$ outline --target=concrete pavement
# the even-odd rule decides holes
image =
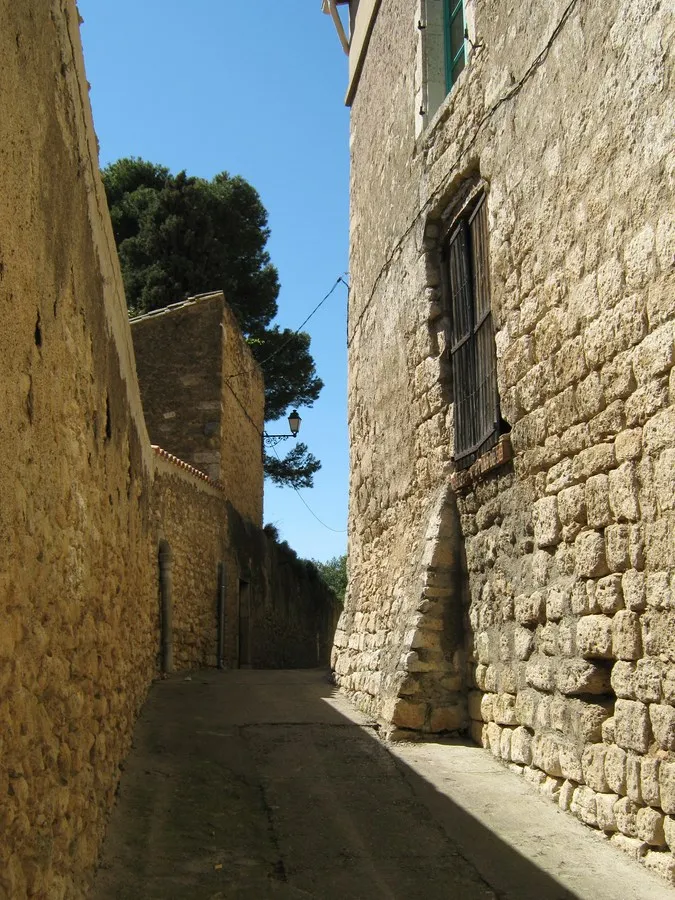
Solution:
[[[433,900],[564,900],[675,900],[674,890],[538,794],[479,748],[453,743],[383,745],[371,723],[336,692],[323,671],[227,671],[202,671],[155,683],[136,730],[133,752],[127,762],[94,889],[94,900],[263,900],[270,898]]]

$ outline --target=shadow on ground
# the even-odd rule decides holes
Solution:
[[[155,683],[135,733],[134,748],[126,764],[117,805],[113,813],[94,890],[95,900],[219,900],[223,898],[355,898],[425,898],[548,900],[577,897],[439,791],[385,746],[365,720],[337,695],[324,672],[203,671]]]

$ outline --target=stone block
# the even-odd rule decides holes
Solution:
[[[575,541],[576,561],[576,571],[579,576],[586,577],[596,577],[606,575],[609,571],[606,560],[605,543],[602,535],[594,530],[579,533]]]
[[[591,441],[591,445],[604,441],[613,439],[624,427],[625,423],[624,408],[624,404],[622,400],[616,400],[592,419],[589,423],[589,433]]]
[[[623,598],[623,591],[621,587],[621,575],[609,575],[604,578],[598,579],[594,586],[592,607],[596,610],[611,616],[618,610],[623,608],[624,603]]]
[[[655,453],[675,446],[675,406],[671,406],[659,412],[646,422],[643,431],[643,447],[650,453]]]
[[[555,686],[555,674],[551,661],[540,656],[530,658],[527,664],[525,672],[527,684],[540,690],[549,692],[553,690]]]
[[[605,777],[604,766],[607,749],[603,744],[590,744],[585,747],[582,757],[582,761],[583,781],[596,792],[607,792],[609,788]]]
[[[531,655],[534,648],[534,636],[532,631],[522,626],[517,626],[514,630],[514,654],[517,660],[527,660]]]
[[[649,707],[649,713],[653,735],[660,748],[664,750],[675,750],[675,708],[669,705],[651,703]]]
[[[576,393],[576,402],[580,417],[584,420],[590,420],[605,407],[606,403],[604,390],[598,372],[593,371],[582,381],[577,384]]]
[[[670,815],[675,815],[675,761],[671,760],[662,760],[659,769],[658,777],[659,779],[659,790],[661,806],[664,812]]]
[[[626,795],[626,776],[627,754],[623,749],[615,745],[607,748],[605,756],[605,776],[610,790],[621,795]]]
[[[615,705],[615,738],[618,745],[623,748],[633,750],[639,753],[647,753],[651,736],[651,731],[647,706],[639,701],[624,700],[618,699]]]
[[[572,620],[567,620],[560,623],[558,633],[558,651],[561,656],[566,657],[572,657],[576,655],[576,623]]]
[[[495,758],[500,758],[501,746],[501,733],[502,729],[495,722],[491,722],[486,725],[488,744],[489,748]]]
[[[615,450],[617,462],[621,463],[630,460],[637,459],[641,455],[642,449],[642,429],[638,427],[639,428],[627,429],[616,435],[615,442]]]
[[[511,760],[522,765],[530,766],[532,762],[531,735],[529,731],[521,726],[514,729],[511,735]]]
[[[573,584],[570,596],[570,603],[572,614],[576,616],[586,615],[591,611],[586,581],[577,581]]]
[[[661,760],[654,757],[643,757],[641,761],[640,772],[640,791],[643,802],[651,806],[660,807],[660,795],[658,777]]]
[[[632,857],[635,861],[644,861],[649,846],[636,838],[632,838],[620,833],[610,835],[610,840],[613,846]]]
[[[581,656],[585,658],[609,658],[612,654],[612,619],[602,615],[589,615],[580,619],[577,626],[577,648]]]
[[[611,677],[611,686],[617,698],[634,700],[637,699],[636,692],[636,664],[631,662],[621,660],[616,662],[612,668]]]
[[[558,803],[561,810],[566,811],[570,811],[574,793],[578,786],[573,781],[565,780],[561,786],[558,798]]]
[[[428,730],[433,733],[454,732],[462,730],[466,725],[466,718],[462,704],[458,704],[456,705],[439,707],[432,709],[429,721]]]
[[[473,677],[475,685],[479,690],[486,690],[486,677],[487,667],[483,664],[477,664],[473,672]]]
[[[671,610],[660,611],[650,609],[642,614],[641,619],[643,644],[646,656],[659,657],[664,661],[675,662],[675,611]]]
[[[674,354],[673,343],[675,328],[672,322],[667,322],[645,337],[635,351],[633,368],[638,383],[643,383],[652,378],[668,373],[674,363]]]
[[[404,728],[414,730],[420,730],[424,727],[427,713],[427,706],[423,703],[415,703],[402,699],[397,699],[391,717],[391,724],[400,728]]]
[[[573,741],[567,740],[561,740],[559,743],[559,759],[560,767],[563,777],[579,783],[583,782],[583,776],[582,757],[578,747]]]
[[[659,511],[663,512],[675,509],[675,449],[666,449],[660,455],[654,467],[654,485]]]
[[[646,601],[647,605],[656,609],[667,609],[670,605],[670,580],[668,572],[652,572],[647,575],[646,580]]]
[[[626,792],[628,797],[636,803],[642,804],[641,785],[641,761],[642,757],[632,753],[628,753],[626,760]]]
[[[550,775],[556,777],[562,776],[562,771],[560,766],[559,745],[558,739],[552,735],[547,733],[534,734],[532,741],[532,765]]]
[[[601,474],[593,476],[587,480],[585,488],[585,498],[588,524],[594,528],[601,528],[611,523],[613,518],[610,508],[608,488],[609,480],[607,475]]]
[[[596,796],[596,805],[597,825],[600,830],[609,833],[617,831],[617,825],[614,807],[620,798],[616,793],[598,793]]]
[[[589,447],[578,454],[573,461],[572,468],[572,483],[581,482],[596,474],[605,473],[614,467],[616,461],[613,443],[605,443]]]
[[[604,694],[608,693],[610,689],[610,671],[606,668],[598,666],[581,659],[565,659],[560,662],[555,673],[555,683],[558,690],[565,695]]]
[[[517,693],[516,700],[516,713],[518,721],[521,725],[533,728],[535,724],[537,708],[540,702],[540,698],[536,691],[526,689]]]
[[[551,622],[547,622],[539,631],[539,648],[546,656],[556,656],[558,651],[558,624]]]
[[[568,525],[572,523],[586,524],[586,510],[585,491],[583,486],[579,485],[575,485],[561,491],[558,495],[558,512],[562,525]]]
[[[545,620],[545,596],[541,593],[537,591],[528,595],[524,594],[520,595],[515,598],[514,612],[516,622],[521,625],[527,627],[535,627]]]
[[[622,572],[630,567],[630,537],[631,535],[630,526],[623,524],[613,524],[606,528],[605,533],[606,555],[607,565],[611,572]]]
[[[516,696],[502,693],[494,696],[493,709],[494,720],[501,725],[517,725],[518,723],[515,706]]]
[[[523,776],[526,782],[538,789],[543,783],[545,780],[546,776],[544,772],[536,768],[527,766],[523,768]]]
[[[638,521],[640,514],[638,496],[638,481],[635,463],[629,461],[621,464],[618,468],[609,473],[609,497],[611,508],[617,521],[631,522]]]
[[[586,824],[596,828],[598,824],[597,819],[596,794],[591,788],[584,786],[579,786],[574,792],[570,807],[570,811]]]
[[[671,852],[675,851],[675,818],[668,816],[664,816],[664,832],[667,844],[671,851]]]
[[[546,595],[546,616],[547,620],[557,622],[569,613],[569,598],[570,592],[569,588],[558,585],[554,585],[548,591]]]
[[[533,505],[533,517],[534,539],[538,547],[544,547],[553,546],[559,543],[561,538],[561,524],[557,509],[557,498],[553,496],[540,499]]]
[[[659,849],[647,849],[644,853],[641,859],[646,868],[652,871],[671,885],[675,886],[675,860],[672,854]]]
[[[636,838],[637,836],[637,812],[641,808],[628,797],[624,797],[617,801],[614,807],[617,829],[626,836]]]
[[[642,655],[642,646],[640,622],[637,613],[626,610],[619,610],[612,620],[612,651],[615,658],[623,660],[636,660]]]
[[[642,612],[646,607],[646,586],[644,573],[634,569],[630,569],[622,575],[622,592],[626,608],[635,612]]]
[[[601,734],[600,739],[607,744],[615,744],[615,721],[612,715],[601,724]]]
[[[500,756],[502,760],[509,761],[511,760],[511,750],[512,730],[509,728],[503,728],[500,737]]]
[[[643,807],[637,811],[636,818],[636,835],[638,838],[651,846],[660,847],[664,847],[666,843],[664,828],[664,815],[656,810],[649,807]]]

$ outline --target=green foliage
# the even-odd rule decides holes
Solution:
[[[222,172],[210,180],[188,176],[184,171],[174,175],[165,167],[136,158],[123,158],[105,168],[102,173],[130,312],[137,315],[181,301],[188,296],[221,289],[236,316],[255,358],[264,365],[266,400],[265,420],[271,421],[283,416],[289,406],[312,406],[323,385],[316,373],[308,335],[270,325],[277,312],[278,276],[265,247],[269,236],[266,212],[255,189],[242,178]],[[281,462],[266,455],[266,473],[277,483],[311,488],[319,463],[300,443]]]
[[[274,482],[280,485],[286,485],[298,488],[305,488],[312,487],[314,473],[320,469],[321,463],[308,450],[307,446],[299,441],[285,457],[281,458],[265,453],[264,465],[266,475]]]
[[[320,574],[323,579],[334,592],[340,603],[344,603],[344,601],[347,585],[347,555],[345,554],[340,556],[336,556],[324,562],[313,561]]]

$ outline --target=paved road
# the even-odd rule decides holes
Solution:
[[[447,744],[401,745],[389,749],[365,719],[334,691],[324,672],[205,671],[173,677],[154,686],[139,723],[110,826],[94,891],[94,900],[264,900],[270,898],[429,900],[562,900],[567,897],[594,900],[673,900],[675,892],[543,799],[479,748]]]

